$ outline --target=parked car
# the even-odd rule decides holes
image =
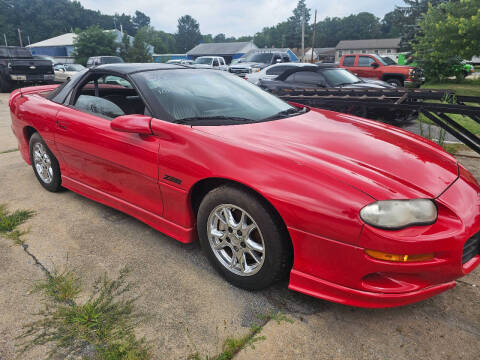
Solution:
[[[272,51],[256,51],[247,55],[244,59],[233,65],[230,66],[228,71],[241,77],[245,77],[245,75],[257,72],[270,65],[278,63],[285,63],[290,62],[290,58],[288,53],[284,52]]]
[[[340,60],[339,66],[347,69],[356,75],[362,78],[369,78],[381,80],[398,87],[420,87],[425,81],[424,73],[420,68],[412,66],[388,65],[383,58],[375,54],[352,54],[350,55],[343,55]]]
[[[46,84],[53,83],[54,79],[54,72],[52,63],[48,60],[34,59],[29,49],[27,48],[11,46],[0,46],[0,92],[8,92],[15,86],[25,86],[35,84]]]
[[[79,64],[58,64],[54,66],[55,80],[57,82],[63,82],[69,80],[73,76],[77,74],[77,73],[85,68],[83,65]]]
[[[299,63],[290,62],[288,63],[280,63],[271,65],[257,72],[250,73],[245,75],[245,79],[252,83],[258,85],[260,80],[270,80],[274,79],[287,70],[293,68],[308,66],[312,67],[312,64],[306,63]]]
[[[228,68],[225,61],[223,57],[213,56],[203,56],[196,58],[192,66],[196,68],[207,68],[226,71]]]
[[[273,79],[260,79],[257,84],[262,88],[271,92],[276,92],[281,89],[294,89],[317,88],[395,88],[386,82],[385,85],[373,82],[366,82],[345,69],[332,66],[318,66],[310,64],[305,66],[291,67]]]
[[[9,99],[13,131],[18,141],[20,153],[44,188],[53,192],[66,188],[127,213],[182,242],[189,243],[199,238],[208,260],[231,283],[244,289],[262,289],[289,274],[289,288],[313,296],[354,306],[371,307],[399,306],[425,299],[455,286],[455,280],[475,269],[480,263],[480,186],[472,175],[449,154],[433,142],[391,126],[348,115],[287,103],[252,84],[226,72],[197,69],[165,64],[115,64],[86,69],[63,86],[43,86],[13,91]],[[108,86],[97,81],[105,76],[118,76],[131,83],[131,87]]]
[[[125,61],[120,57],[116,56],[94,56],[96,57],[92,57],[88,58],[87,63],[87,67],[92,67],[101,65],[105,64],[122,63]]]

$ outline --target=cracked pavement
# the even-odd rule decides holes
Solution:
[[[207,262],[197,244],[183,245],[128,216],[68,191],[55,194],[45,191],[37,181],[30,167],[23,162],[18,151],[1,153],[16,148],[16,141],[11,132],[6,93],[0,95],[0,203],[6,203],[10,209],[31,209],[38,213],[22,227],[31,230],[24,238],[29,251],[47,269],[67,267],[77,270],[85,287],[91,286],[96,278],[106,272],[113,278],[124,265],[131,269],[130,279],[138,286],[140,310],[152,314],[151,319],[137,332],[151,341],[157,359],[186,359],[192,352],[212,356],[220,352],[223,339],[245,335],[252,324],[260,322],[257,316],[272,310],[280,311],[290,316],[295,323],[269,321],[260,334],[266,336],[266,340],[255,344],[255,349],[248,348],[239,353],[234,359],[443,359],[477,359],[480,349],[480,270],[461,279],[456,288],[420,303],[396,309],[369,310],[348,307],[309,297],[288,290],[285,282],[259,292],[249,292],[235,288],[222,279]],[[15,359],[15,337],[21,333],[22,326],[33,319],[32,315],[43,306],[40,294],[30,294],[32,282],[44,278],[44,273],[23,249],[2,238],[0,244],[0,360]],[[461,162],[480,179],[480,158],[460,158]],[[48,347],[43,345],[20,357],[25,360],[46,358]]]

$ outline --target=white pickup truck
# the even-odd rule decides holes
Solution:
[[[195,59],[195,60],[193,64],[194,67],[199,68],[211,68],[219,70],[227,71],[228,67],[223,57],[213,56],[202,56]]]

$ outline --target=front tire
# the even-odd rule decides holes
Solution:
[[[291,245],[285,228],[282,223],[265,202],[254,194],[235,186],[222,186],[211,191],[205,196],[200,205],[197,216],[197,229],[201,245],[207,257],[215,269],[232,284],[243,289],[256,290],[265,288],[284,277],[290,269],[291,259]]]
[[[30,160],[31,160],[33,170],[40,184],[47,190],[51,192],[58,192],[61,188],[61,177],[60,168],[57,160],[43,140],[38,132],[35,132],[31,137],[29,143]]]
[[[386,80],[387,83],[396,87],[403,87],[404,85],[403,81],[399,79],[393,78]]]

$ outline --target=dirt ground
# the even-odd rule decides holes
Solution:
[[[288,290],[285,282],[264,291],[248,292],[231,286],[217,275],[206,261],[197,244],[185,246],[128,216],[68,191],[52,194],[42,189],[29,166],[23,162],[18,151],[6,152],[17,147],[11,131],[6,95],[0,93],[0,203],[6,203],[12,209],[33,209],[38,214],[25,225],[31,230],[25,237],[28,249],[47,268],[74,267],[87,288],[104,271],[114,277],[125,264],[131,269],[131,279],[138,287],[140,310],[150,313],[152,317],[138,332],[152,342],[156,359],[185,359],[192,353],[211,356],[219,353],[225,337],[245,335],[251,325],[259,321],[257,316],[275,310],[288,315],[294,323],[269,321],[260,334],[266,339],[255,344],[255,349],[248,348],[236,355],[237,359],[477,359],[480,352],[480,270],[460,280],[456,288],[420,303],[395,309],[371,310],[352,308],[305,296]],[[23,325],[32,320],[33,315],[42,305],[41,295],[30,293],[32,282],[43,277],[43,273],[26,252],[6,239],[0,239],[0,359],[45,359],[48,347],[38,347],[22,357],[14,354]],[[480,158],[461,157],[460,161],[480,179]]]

